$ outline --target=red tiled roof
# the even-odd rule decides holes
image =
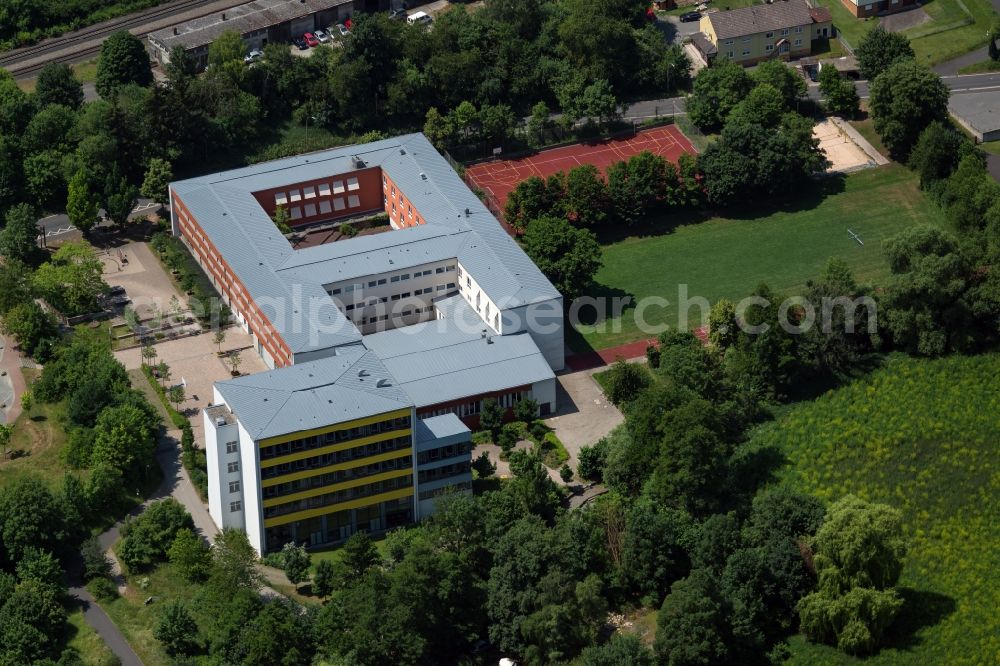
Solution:
[[[809,13],[814,23],[832,22],[832,16],[828,8],[820,6],[822,7],[809,8]]]

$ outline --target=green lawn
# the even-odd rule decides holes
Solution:
[[[807,280],[817,276],[829,257],[838,255],[850,264],[859,282],[874,282],[886,276],[888,270],[880,248],[884,239],[917,223],[941,224],[942,213],[920,193],[915,176],[899,165],[865,170],[840,179],[828,178],[815,188],[815,194],[761,211],[747,210],[744,214],[713,218],[702,222],[670,216],[652,221],[645,229],[636,229],[625,239],[602,239],[604,265],[597,274],[595,296],[643,298],[657,296],[670,300],[667,306],[654,305],[644,312],[647,323],[678,325],[677,304],[679,285],[687,285],[688,298],[699,296],[713,303],[722,297],[737,300],[748,295],[758,284],[766,281],[775,290],[792,292],[803,287]],[[626,309],[620,318],[608,320],[600,326],[579,326],[583,337],[570,333],[569,344],[578,351],[606,348],[656,335],[657,331],[643,333],[635,322],[635,309]],[[691,309],[688,327],[702,324],[700,309]],[[848,227],[860,234],[866,244],[862,247],[848,236]]]
[[[112,666],[119,663],[115,656],[99,636],[86,622],[81,609],[75,608],[68,614],[69,634],[68,647],[78,650],[85,666]]]
[[[64,472],[68,469],[60,458],[60,452],[68,438],[63,424],[66,418],[64,404],[39,404],[37,400],[30,413],[22,413],[15,423],[7,456],[0,458],[0,487],[20,477],[28,475],[38,476],[55,488],[61,485]],[[40,372],[36,370],[24,369],[26,381],[29,385]]]
[[[996,378],[1000,370],[1000,353],[987,355],[928,360],[894,356],[871,375],[810,402],[797,405],[753,434],[751,446],[777,448],[789,461],[779,475],[782,480],[830,502],[850,492],[868,500],[888,503],[902,510],[909,548],[900,582],[908,606],[889,634],[889,646],[864,664],[983,664],[1000,662],[1000,581],[997,577],[1000,560],[1000,457],[996,456],[1000,432],[1000,392],[996,392]],[[813,645],[799,637],[792,641],[793,664],[862,664],[828,647]]]
[[[869,116],[864,119],[849,121],[850,123],[869,143],[884,156],[889,157],[889,152],[882,142],[880,137],[874,128],[873,121]]]
[[[1000,62],[990,60],[986,60],[981,62],[966,66],[959,69],[959,74],[970,74],[1000,71]]]
[[[989,0],[932,0],[922,5],[923,10],[931,17],[930,21],[906,31],[919,61],[934,65],[976,49],[986,43],[986,32],[997,18]],[[877,18],[860,19],[855,17],[845,8],[840,0],[818,0],[830,10],[836,27],[841,37],[847,41],[851,47],[857,48],[862,36],[877,24]]]

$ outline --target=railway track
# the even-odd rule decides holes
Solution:
[[[131,30],[204,5],[213,4],[214,0],[176,0],[139,13],[128,15],[46,40],[38,44],[0,54],[0,66],[7,70],[17,78],[26,78],[36,74],[51,60],[79,62],[99,53],[101,40],[109,35],[120,30]],[[62,58],[47,59],[43,57],[48,53],[69,51],[75,45],[80,46]]]

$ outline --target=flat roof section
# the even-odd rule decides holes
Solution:
[[[995,91],[989,92],[983,92],[952,94],[949,100],[948,107],[951,114],[969,129],[982,137],[994,132],[1000,131],[1000,92]]]
[[[358,345],[338,349],[336,355],[314,361],[216,383],[216,387],[233,413],[254,440],[320,428],[410,407],[414,404],[375,354]]]

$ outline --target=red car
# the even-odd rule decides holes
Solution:
[[[307,32],[302,36],[309,47],[317,47],[320,43],[318,39],[311,32]]]

